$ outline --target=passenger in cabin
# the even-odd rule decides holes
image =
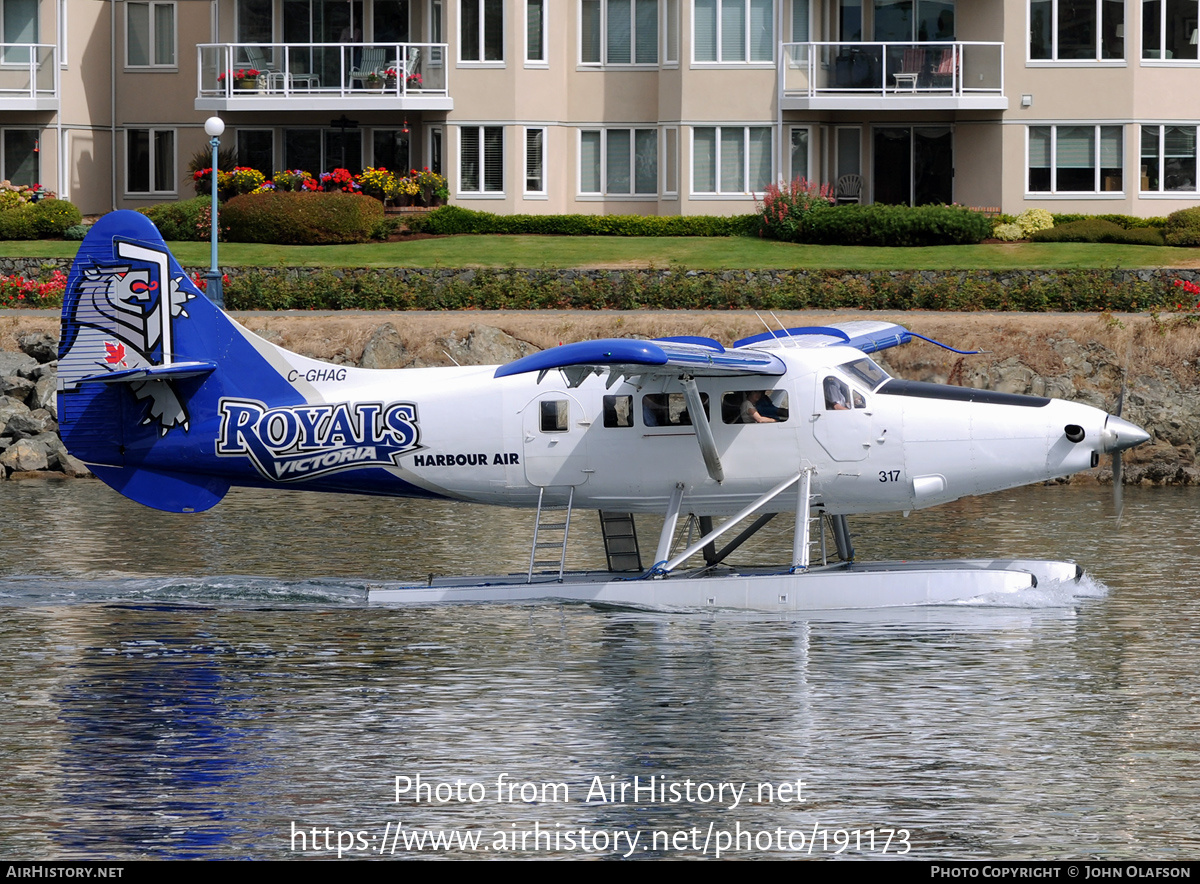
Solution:
[[[742,424],[778,422],[778,411],[764,390],[755,390],[747,392],[743,401],[740,414]]]
[[[844,383],[831,376],[825,379],[824,386],[825,401],[827,410],[850,410],[849,390]]]

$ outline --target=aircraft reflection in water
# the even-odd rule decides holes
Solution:
[[[380,371],[329,365],[281,349],[236,325],[190,282],[147,217],[116,211],[95,224],[80,250],[65,295],[59,365],[59,414],[64,441],[106,484],[146,505],[173,512],[197,512],[215,505],[232,485],[442,498],[539,509],[527,573],[500,578],[456,578],[380,593],[380,600],[414,601],[561,598],[620,603],[789,610],[936,603],[1016,592],[1046,580],[1078,580],[1079,570],[1069,562],[989,561],[855,563],[846,515],[915,509],[1077,472],[1150,437],[1128,421],[1079,403],[893,379],[867,355],[920,337],[891,323],[865,321],[770,332],[725,347],[709,338],[584,341],[533,354],[503,366]],[[721,563],[733,549],[779,511],[796,513],[791,560],[783,566],[732,570]],[[579,508],[599,509],[609,571],[574,574],[565,570],[566,537]],[[634,525],[633,513],[666,514],[654,557],[647,569]],[[696,517],[701,537],[676,554],[671,550],[681,514]],[[810,564],[810,521],[818,515],[821,565]],[[720,550],[716,539],[755,514],[757,519]],[[697,552],[705,556],[701,569],[685,572],[680,567]],[[835,563],[826,554],[827,523],[839,557]]]

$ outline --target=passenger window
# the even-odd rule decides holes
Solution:
[[[632,395],[605,395],[603,399],[603,427],[633,427]]]
[[[722,395],[722,421],[727,424],[777,423],[788,420],[788,403],[787,392],[782,390],[753,390],[728,392]]]
[[[682,393],[662,393],[643,395],[643,424],[648,427],[669,426],[692,426],[692,418],[688,411],[686,396]],[[705,419],[709,418],[709,403],[708,394],[701,392],[701,399],[705,413]]]
[[[558,432],[569,432],[569,402],[565,400],[555,400],[553,401],[541,401],[540,406],[540,431],[549,433]]]
[[[851,410],[850,390],[845,383],[833,376],[825,377],[823,385],[826,410]]]

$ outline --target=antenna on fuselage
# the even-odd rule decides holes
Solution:
[[[790,331],[772,311],[770,314],[780,327],[784,334],[784,337],[790,340],[793,336]]]

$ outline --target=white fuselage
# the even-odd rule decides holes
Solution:
[[[698,377],[695,384],[708,403],[709,425],[724,475],[716,482],[707,467],[677,379],[657,378],[640,385],[624,379],[606,388],[606,375],[591,375],[573,389],[559,370],[549,371],[539,384],[536,373],[496,379],[495,366],[391,371],[345,369],[332,380],[301,381],[298,388],[312,402],[404,400],[416,404],[421,449],[401,455],[396,475],[435,494],[492,504],[532,507],[544,487],[552,500],[574,487],[574,505],[631,512],[662,512],[678,485],[683,485],[686,510],[700,514],[731,514],[804,468],[813,468],[812,500],[830,512],[844,514],[915,509],[1073,473],[1094,466],[1108,415],[1096,408],[1064,401],[990,395],[1001,402],[963,401],[975,391],[941,387],[952,398],[933,398],[926,389],[893,396],[841,367],[864,356],[850,347],[772,349],[788,367],[781,377]],[[749,422],[745,403],[751,391],[766,391],[778,416],[774,422]],[[837,385],[848,394],[844,408],[831,407],[828,388]],[[295,356],[300,376],[315,363]],[[1068,426],[1079,428],[1074,442],[1064,434]]]

